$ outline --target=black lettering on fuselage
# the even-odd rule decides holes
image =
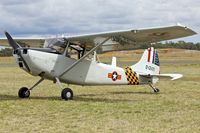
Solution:
[[[146,68],[145,66],[146,70],[155,71],[155,68],[151,66],[147,65],[146,64]]]

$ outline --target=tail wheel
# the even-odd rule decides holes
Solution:
[[[157,88],[155,88],[154,91],[155,93],[159,93],[160,90]]]
[[[18,94],[19,98],[28,98],[30,96],[30,92],[28,88],[27,87],[23,87],[19,89]]]
[[[73,98],[73,92],[70,88],[66,88],[62,90],[61,94],[61,98],[67,100],[72,100]]]

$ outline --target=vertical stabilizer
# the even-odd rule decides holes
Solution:
[[[160,66],[158,54],[156,50],[152,47],[150,48],[149,48],[146,50],[144,52],[142,56],[142,57],[139,62],[132,66],[132,69],[138,73],[140,74],[151,75],[159,74],[160,70]]]

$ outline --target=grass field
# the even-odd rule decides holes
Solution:
[[[109,86],[87,87],[69,85],[73,89],[75,96],[73,101],[65,101],[61,100],[59,87],[50,81],[45,81],[32,91],[30,99],[19,99],[17,95],[18,89],[22,86],[30,86],[40,78],[36,77],[32,77],[18,68],[15,64],[13,58],[0,58],[0,133],[20,132],[29,133],[29,132],[38,133],[42,133],[46,132],[50,133],[79,132],[108,132],[123,133],[127,132],[144,133],[177,133],[200,132],[200,52],[169,49],[170,50],[159,50],[160,55],[161,69],[161,73],[181,73],[185,76],[181,79],[176,81],[160,81],[157,85],[161,92],[158,95],[153,93],[149,86]],[[133,64],[130,62],[136,62],[140,57],[142,53],[140,49],[136,51],[129,51],[117,53],[107,53],[100,56],[101,61],[110,62],[112,56],[117,55],[120,66]]]

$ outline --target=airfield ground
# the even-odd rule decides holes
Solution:
[[[157,85],[161,92],[158,94],[154,94],[148,86],[109,86],[87,87],[69,85],[73,89],[75,96],[73,101],[63,101],[60,97],[60,90],[56,85],[49,81],[45,81],[32,91],[30,99],[19,99],[17,95],[19,87],[24,86],[30,86],[40,78],[30,76],[21,70],[16,66],[12,57],[0,58],[0,133],[17,132],[22,132],[26,133],[31,132],[38,133],[42,133],[46,132],[50,133],[63,132],[108,132],[123,133],[127,132],[144,133],[152,133],[156,132],[169,133],[177,133],[200,132],[200,51],[194,51],[170,49],[159,50],[160,55],[161,69],[161,73],[181,73],[185,76],[181,79],[176,81],[160,81]],[[138,61],[142,53],[142,49],[135,51],[131,51],[108,53],[100,56],[101,61],[109,63],[113,55],[118,57],[119,64],[120,66],[129,65]]]

